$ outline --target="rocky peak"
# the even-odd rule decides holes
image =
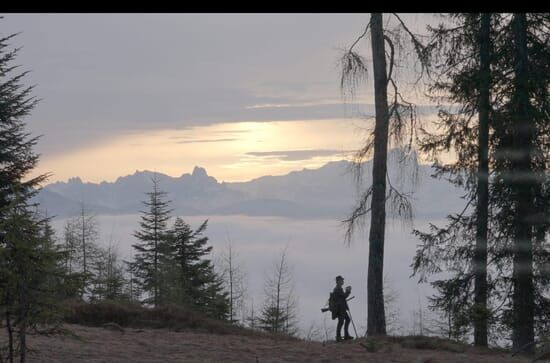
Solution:
[[[198,178],[207,178],[208,176],[206,169],[198,166],[195,166],[192,173],[192,176]]]

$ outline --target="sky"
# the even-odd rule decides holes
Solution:
[[[42,135],[37,147],[42,159],[35,173],[52,173],[49,182],[62,181],[74,176],[93,182],[110,181],[138,170],[152,170],[175,176],[190,172],[196,164],[203,167],[220,181],[243,181],[264,175],[278,175],[306,167],[318,167],[329,161],[347,158],[360,146],[369,123],[363,119],[372,114],[372,84],[367,81],[352,100],[341,95],[339,61],[344,48],[349,47],[363,31],[369,19],[369,14],[5,14],[0,23],[0,34],[21,33],[11,41],[14,47],[22,47],[16,60],[22,70],[30,70],[24,82],[35,86],[34,95],[41,100],[27,121],[28,128],[35,135]],[[433,14],[399,14],[412,31],[424,33],[426,24],[441,21]],[[369,60],[369,41],[361,41],[357,49]],[[410,67],[397,68],[405,82],[412,80]],[[394,25],[396,20],[386,15],[386,26]]]

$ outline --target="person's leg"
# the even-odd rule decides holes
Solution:
[[[351,337],[349,333],[350,318],[348,313],[346,312],[344,317],[345,321],[344,330],[346,339],[348,337]]]
[[[344,324],[344,320],[345,320],[344,316],[340,314],[339,316],[338,314],[338,320],[337,327],[336,336],[337,342],[340,338],[341,340],[341,331],[342,327]]]

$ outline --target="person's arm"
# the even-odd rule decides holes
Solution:
[[[344,298],[344,299],[348,299],[347,298],[351,293],[351,289],[346,289],[345,293],[343,294]]]

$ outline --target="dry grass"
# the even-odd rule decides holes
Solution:
[[[150,328],[157,329],[164,328],[175,331],[190,331],[215,334],[226,334],[252,336],[266,336],[267,333],[250,330],[222,321],[210,318],[203,313],[188,307],[171,305],[157,308],[146,308],[134,303],[123,303],[111,301],[105,301],[94,303],[88,303],[76,301],[71,301],[65,303],[65,315],[64,319],[67,323],[87,326],[108,328],[112,330],[120,330],[126,328]],[[278,339],[291,339],[286,336],[277,336]]]
[[[483,354],[468,350],[461,353],[438,349],[405,348],[401,344],[425,347],[427,343],[420,343],[420,339],[404,339],[401,343],[394,341],[391,351],[385,348],[370,352],[361,345],[362,340],[339,343],[325,343],[274,339],[268,335],[253,335],[249,336],[229,334],[221,335],[184,331],[178,332],[166,329],[136,328],[124,328],[124,332],[116,329],[75,325],[66,325],[78,338],[66,336],[49,337],[33,336],[29,338],[29,344],[37,351],[30,356],[29,362],[253,362],[365,362],[384,363],[388,362],[405,363],[525,363],[531,360],[519,357],[510,358],[510,353],[501,353],[495,352]]]
[[[526,357],[511,357],[510,352],[481,349],[437,338],[412,336],[404,337],[376,337],[339,343],[329,343],[311,342],[249,330],[211,319],[191,309],[173,306],[156,309],[148,309],[135,305],[107,302],[91,304],[73,302],[67,305],[66,320],[73,323],[63,327],[67,333],[48,337],[36,335],[29,336],[28,340],[31,351],[29,362],[335,362],[344,361],[349,362],[466,363],[531,362]],[[0,344],[5,343],[5,333],[2,329],[0,333]]]
[[[506,353],[505,351],[485,348],[475,348],[469,345],[441,338],[424,336],[388,336],[384,337],[371,337],[358,340],[357,342],[369,351],[375,352],[378,351],[391,351],[397,349],[435,350],[442,351],[446,351],[456,353],[462,353],[474,351],[481,354],[486,353]]]

